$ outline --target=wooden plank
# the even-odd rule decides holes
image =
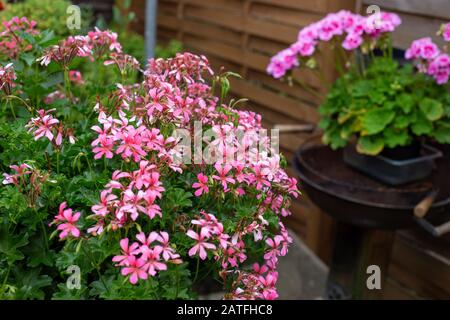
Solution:
[[[428,18],[420,16],[408,14],[401,14],[402,23],[393,34],[394,45],[399,48],[405,49],[409,47],[414,40],[424,37],[430,37],[439,45],[445,44],[442,38],[437,36],[436,33],[439,29],[441,25],[444,21],[439,19],[433,18]],[[416,27],[420,25],[420,28]]]
[[[182,1],[186,4],[191,5],[195,5],[199,7],[207,8],[217,10],[219,10],[223,12],[235,13],[236,14],[241,14],[242,4],[242,0],[206,0],[208,1],[202,0],[180,0]]]
[[[297,28],[297,30],[322,18],[323,14],[312,13],[298,10],[293,10],[289,8],[284,8],[279,6],[278,2],[272,2],[271,4],[267,3],[261,4],[257,3],[253,4],[250,14],[252,18],[253,17],[257,19],[264,20],[277,23],[279,25],[289,25]]]
[[[450,20],[450,1],[446,0],[430,0],[426,1],[422,0],[363,0],[363,3],[367,5],[377,5],[385,9],[389,10],[393,10],[401,12],[410,13],[423,16],[438,17],[443,19]]]
[[[437,257],[435,252],[422,248],[416,243],[409,240],[407,241],[397,236],[393,249],[391,265],[389,269],[390,276],[399,282],[415,291],[420,296],[444,299],[450,299],[450,261],[444,257]]]
[[[318,121],[319,117],[317,110],[308,105],[299,103],[291,99],[279,95],[279,94],[264,90],[239,79],[233,79],[232,84],[232,91],[251,100],[264,105],[279,112],[293,117],[306,122],[316,123]]]
[[[251,70],[248,74],[246,78],[247,79],[273,91],[281,92],[294,99],[297,99],[302,102],[310,104],[316,106],[320,105],[320,102],[325,98],[325,94],[321,100],[315,95],[307,91],[297,84],[293,83],[294,84],[290,85],[286,82],[275,79],[269,75],[255,70]]]
[[[386,300],[413,300],[418,299],[417,295],[410,289],[403,286],[394,279],[388,277],[384,285],[386,287],[382,288],[383,292],[383,299]]]
[[[242,15],[231,14],[224,12],[220,12],[211,9],[198,7],[187,7],[185,13],[186,19],[194,20],[230,29],[235,31],[244,32],[279,41],[283,41],[288,45],[296,40],[299,29],[293,26],[281,25],[278,23],[270,22],[257,19],[246,16],[245,19]]]
[[[287,8],[307,11],[319,13],[323,13],[327,12],[329,0],[302,1],[296,0],[276,0],[276,5]],[[272,4],[275,2],[272,0],[253,0],[254,3],[267,3]]]

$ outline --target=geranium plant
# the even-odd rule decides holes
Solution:
[[[441,50],[429,37],[414,41],[405,54],[405,58],[414,62],[401,65],[394,59],[391,34],[402,21],[396,14],[384,12],[366,17],[346,11],[341,11],[328,15],[323,19],[300,30],[297,41],[288,48],[273,57],[267,71],[276,78],[285,76],[290,79],[290,71],[295,68],[311,69],[315,73],[322,72],[318,57],[324,48],[321,43],[326,42],[335,54],[335,64],[339,77],[330,88],[329,92],[319,109],[321,116],[320,127],[324,129],[323,141],[334,149],[343,147],[353,139],[357,139],[357,149],[361,154],[376,155],[387,149],[409,145],[422,136],[431,138],[441,143],[450,143],[450,95],[448,91],[448,83],[450,72],[450,58],[445,47]],[[449,23],[440,30],[446,42],[449,41]],[[311,91],[309,87],[300,80],[296,80],[305,87]]]
[[[21,25],[2,34],[20,39],[13,54],[3,47],[6,53],[1,56],[0,85],[3,92],[0,131],[0,165],[5,174],[0,192],[0,298],[19,298],[189,299],[197,297],[199,288],[206,279],[216,280],[228,299],[273,299],[277,297],[276,286],[278,257],[286,254],[291,239],[280,218],[289,215],[290,198],[298,196],[296,181],[282,169],[286,162],[273,149],[261,125],[261,117],[253,112],[236,110],[237,101],[226,101],[229,73],[215,75],[205,57],[183,52],[169,59],[150,59],[144,70],[135,58],[123,52],[115,33],[97,29],[87,34],[55,40],[51,33],[39,31],[35,23],[23,18],[6,23],[6,27],[19,21]],[[97,72],[85,73],[86,68]]]

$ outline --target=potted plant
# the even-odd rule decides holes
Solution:
[[[405,54],[405,58],[414,62],[401,64],[394,59],[391,34],[402,21],[396,14],[384,12],[366,17],[346,11],[341,11],[328,15],[323,19],[306,27],[300,31],[297,41],[288,48],[273,57],[267,69],[270,74],[277,78],[286,77],[292,81],[290,71],[295,68],[311,69],[313,73],[318,74],[322,71],[317,58],[324,49],[323,43],[327,42],[335,54],[335,66],[339,76],[335,82],[329,86],[329,92],[319,109],[321,120],[319,125],[324,131],[322,141],[333,149],[344,148],[344,162],[384,182],[395,185],[423,178],[429,174],[433,167],[433,160],[441,155],[439,151],[426,144],[426,140],[432,139],[440,143],[450,143],[450,95],[448,91],[448,80],[450,72],[450,57],[428,38],[415,40]],[[450,24],[446,24],[440,31],[446,41],[450,40]],[[312,89],[300,80],[295,80],[310,91]]]

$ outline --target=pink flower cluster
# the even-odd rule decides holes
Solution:
[[[288,244],[292,243],[292,239],[289,235],[283,224],[280,221],[281,234],[277,235],[273,238],[267,238],[265,242],[268,247],[265,252],[264,257],[265,263],[261,266],[256,263],[253,266],[253,270],[249,271],[234,271],[239,275],[233,284],[234,290],[227,298],[240,300],[243,299],[259,299],[272,300],[277,298],[278,294],[275,286],[278,278],[278,273],[276,270],[279,256],[285,256],[287,253]]]
[[[30,50],[32,47],[30,43],[26,43],[25,39],[22,34],[23,33],[34,35],[39,33],[39,31],[35,29],[37,23],[34,21],[30,21],[25,17],[20,18],[18,17],[13,17],[11,20],[2,22],[5,29],[0,34],[0,54],[6,55],[12,59],[16,58],[19,53],[21,52]]]
[[[140,64],[138,60],[132,56],[127,54],[121,53],[112,52],[109,56],[109,60],[106,60],[104,63],[105,66],[112,65],[116,65],[116,66],[119,70],[120,73],[124,75],[128,73],[133,70],[139,70],[140,68]]]
[[[123,226],[130,221],[136,221],[141,213],[152,219],[157,216],[162,217],[161,208],[156,204],[156,200],[162,198],[162,192],[165,190],[160,179],[160,174],[156,171],[156,166],[148,161],[142,160],[139,164],[139,169],[129,173],[125,172],[115,171],[112,176],[112,180],[106,185],[106,189],[101,192],[100,199],[100,203],[93,206],[92,210],[99,219],[96,225],[88,230],[89,233],[98,234],[103,232],[106,221],[111,223],[113,230]]]
[[[30,119],[26,126],[24,126],[28,128],[28,132],[33,133],[35,140],[45,137],[55,146],[57,147],[61,146],[62,142],[63,136],[66,136],[71,144],[74,144],[76,139],[73,135],[73,131],[70,129],[65,130],[63,126],[58,119],[54,118],[52,114],[56,109],[43,110],[45,109],[41,109],[37,111],[38,116]]]
[[[54,102],[58,100],[62,100],[66,99],[66,94],[63,92],[59,90],[56,90],[56,91],[49,93],[44,99],[44,103],[48,105],[53,104]]]
[[[275,78],[280,78],[284,76],[286,72],[300,65],[299,58],[312,56],[315,52],[320,42],[327,42],[338,39],[344,49],[349,51],[354,50],[360,47],[366,39],[371,40],[375,40],[383,34],[391,32],[401,23],[399,16],[393,13],[383,12],[366,17],[343,10],[336,13],[331,13],[321,20],[305,27],[299,33],[297,41],[288,48],[283,50],[271,58],[271,60],[267,68],[267,72]]]
[[[447,83],[450,77],[450,57],[447,53],[441,52],[438,46],[434,43],[430,37],[426,37],[413,41],[405,53],[405,59],[414,60],[418,68],[419,72],[427,74],[433,77],[438,85],[442,85]],[[445,40],[446,38],[445,31],[448,27],[444,27],[444,32],[443,34]]]
[[[438,47],[432,40],[430,37],[426,37],[413,41],[410,47],[406,50],[405,55],[405,59],[416,59],[431,60],[439,55],[440,51]]]
[[[220,273],[224,276],[237,274],[247,259],[246,240],[251,239],[266,247],[265,266],[271,272],[269,278],[259,283],[259,294],[252,298],[273,297],[277,257],[286,254],[289,238],[284,226],[280,224],[281,235],[268,238],[268,223],[262,216],[269,210],[283,216],[289,215],[290,196],[298,196],[297,181],[289,177],[280,166],[280,156],[267,153],[258,153],[258,144],[268,145],[270,140],[254,134],[262,130],[261,117],[253,112],[239,111],[225,105],[219,106],[217,98],[203,77],[204,74],[213,75],[206,58],[185,52],[171,59],[150,59],[145,74],[144,82],[139,85],[124,86],[119,84],[106,103],[98,101],[94,109],[99,112],[98,125],[91,127],[98,135],[92,143],[95,159],[119,157],[139,168],[131,172],[115,171],[112,178],[100,195],[100,202],[91,208],[99,221],[87,231],[94,235],[110,229],[115,230],[124,226],[132,226],[141,215],[147,216],[151,219],[164,214],[158,204],[165,191],[162,182],[175,180],[173,175],[194,171],[198,178],[192,185],[194,195],[209,202],[217,201],[222,196],[238,197],[247,195],[261,202],[250,219],[239,223],[233,230],[233,234],[225,233],[223,224],[211,213],[206,213],[199,207],[199,216],[189,219],[189,226],[182,222],[174,222],[174,230],[182,230],[194,243],[185,254],[207,261],[213,256],[223,269]],[[192,128],[195,121],[199,121],[214,133],[216,139],[204,143],[216,147],[221,154],[213,164],[181,164],[174,161],[179,155],[176,148],[178,140],[170,136],[163,136],[164,129],[169,127]],[[123,242],[123,256],[132,256],[122,271],[123,275],[131,275],[134,283],[148,276],[147,258],[138,250],[139,244],[129,246]],[[238,139],[238,131],[250,134]],[[160,270],[156,266],[151,273]],[[233,161],[228,161],[231,154]]]
[[[83,85],[84,84],[84,80],[83,80],[81,72],[77,70],[70,70],[69,73],[69,80],[75,84],[79,85]]]
[[[99,119],[100,126],[96,125],[91,128],[100,135],[92,143],[95,159],[100,159],[101,157],[112,158],[114,154],[119,155],[126,160],[131,160],[138,162],[143,158],[150,157],[156,161],[160,161],[166,164],[175,171],[182,170],[175,164],[171,151],[174,141],[173,137],[165,139],[157,128],[149,128],[144,125],[134,117],[128,118],[123,111],[119,111],[119,119],[113,119],[110,115],[108,118],[104,112],[100,112]]]
[[[90,31],[87,36],[89,39],[89,44],[93,50],[96,57],[102,57],[107,51],[120,53],[122,50],[121,46],[117,39],[118,37],[117,33],[109,31],[110,30],[103,31],[96,27],[95,27],[94,31]]]
[[[188,252],[189,256],[198,255],[204,261],[207,257],[207,250],[216,250],[216,245],[207,241],[217,241],[222,248],[226,249],[229,244],[228,240],[229,236],[223,232],[223,225],[217,221],[216,217],[213,215],[205,212],[201,212],[202,217],[191,221],[192,224],[198,226],[200,230],[198,233],[190,229],[186,233],[189,237],[195,240],[195,244]]]
[[[80,231],[76,224],[80,217],[81,213],[79,212],[73,213],[73,210],[71,208],[67,208],[67,204],[68,203],[64,202],[60,204],[58,213],[55,217],[53,221],[50,225],[57,224],[57,230],[62,231],[59,235],[59,239],[64,239],[69,236],[75,237],[76,238],[80,237]]]
[[[47,66],[52,60],[64,67],[67,68],[75,57],[87,57],[92,60],[95,58],[101,58],[106,52],[110,51],[121,52],[121,45],[117,41],[117,34],[109,31],[102,31],[96,28],[95,31],[91,31],[85,36],[77,35],[79,36],[71,36],[63,40],[57,45],[53,46],[45,51],[43,56],[36,60],[41,63],[39,64]]]
[[[12,89],[15,85],[14,81],[16,80],[16,76],[13,68],[12,63],[5,65],[4,67],[0,66],[0,88],[6,95],[10,95],[12,91]]]
[[[151,232],[148,237],[142,232],[136,236],[138,242],[133,242],[130,246],[128,237],[120,241],[120,246],[123,254],[114,256],[112,260],[118,264],[116,265],[122,267],[121,275],[126,276],[130,275],[129,281],[133,284],[137,283],[139,279],[147,280],[149,274],[152,278],[157,272],[167,270],[166,262],[178,264],[182,262],[180,257],[170,245],[169,240],[169,236],[167,232],[161,231],[163,232]]]
[[[442,35],[445,41],[450,42],[450,23],[447,23],[443,25],[441,29],[442,31]]]
[[[18,187],[23,179],[23,177],[32,173],[31,169],[33,168],[27,164],[23,163],[25,164],[17,165],[10,165],[10,168],[15,171],[15,174],[10,175],[12,174],[3,173],[4,179],[1,183],[5,185],[8,184],[13,184]]]
[[[89,43],[89,38],[85,36],[72,36],[68,38],[61,41],[59,45],[55,45],[44,51],[44,55],[36,60],[41,63],[40,64],[45,66],[49,65],[52,60],[65,68],[67,68],[75,57],[91,57],[92,53],[92,49]]]

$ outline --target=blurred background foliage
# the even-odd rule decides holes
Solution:
[[[56,36],[62,38],[75,34],[85,34],[95,26],[103,30],[109,29],[118,33],[119,42],[121,43],[124,51],[133,56],[142,63],[145,63],[145,40],[142,35],[132,30],[131,24],[136,18],[135,12],[131,12],[132,0],[115,1],[109,20],[100,14],[95,14],[93,9],[89,2],[79,4],[81,11],[81,30],[70,30],[66,25],[67,16],[67,8],[73,3],[68,0],[34,0],[12,1],[8,2],[0,0],[0,21],[9,20],[15,16],[21,17],[25,16],[32,20],[36,21],[40,30],[50,29],[55,31]],[[182,46],[180,42],[173,40],[166,45],[157,45],[155,52],[157,57],[168,58],[173,56],[178,52],[182,51]]]

